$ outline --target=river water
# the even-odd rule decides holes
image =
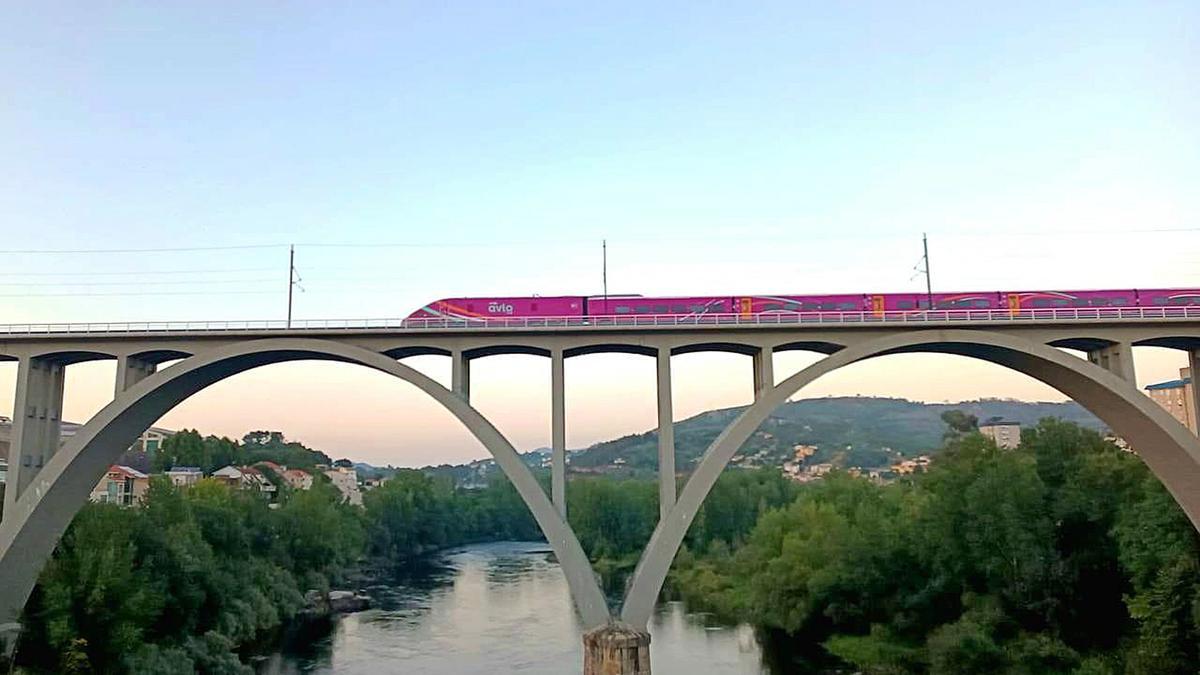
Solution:
[[[523,673],[534,675],[559,675],[582,671],[581,629],[571,604],[565,578],[544,543],[503,542],[466,547],[441,554],[427,569],[366,590],[376,602],[376,608],[342,617],[329,636],[270,655],[256,664],[259,675],[335,674],[340,675],[372,675],[388,673],[442,673],[460,675]],[[703,615],[689,614],[680,602],[661,603],[650,625],[652,666],[656,675],[694,675],[701,673],[737,675],[767,674],[753,630],[749,626],[727,627],[707,624]]]

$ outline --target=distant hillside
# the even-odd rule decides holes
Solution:
[[[948,404],[930,404],[890,398],[862,397],[835,397],[789,402],[776,411],[747,442],[739,454],[755,457],[755,465],[780,465],[793,457],[793,445],[810,445],[819,448],[811,462],[838,460],[846,466],[874,467],[889,464],[898,456],[911,456],[940,447],[945,427],[940,417],[944,411],[955,409],[974,415],[982,421],[996,416],[1031,426],[1044,417],[1056,417],[1099,430],[1105,427],[1098,419],[1074,402],[1056,403],[989,399]],[[572,468],[584,469],[616,465],[631,473],[655,469],[657,465],[657,432],[651,431],[597,444],[571,456]],[[680,470],[689,470],[719,432],[745,409],[741,407],[707,412],[677,423],[675,427],[677,465]]]

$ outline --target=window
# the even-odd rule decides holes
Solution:
[[[853,302],[842,302],[837,304],[837,309],[841,311],[854,311],[860,308]]]
[[[1127,306],[1129,303],[1129,298],[1120,297],[1116,298],[1111,298],[1111,305],[1119,307],[1123,306]]]
[[[668,311],[668,305],[663,304],[653,306],[653,313],[658,314],[666,314]]]
[[[628,306],[623,305],[619,305],[614,310],[616,314],[626,314],[631,313],[632,309]]]
[[[690,308],[692,313],[705,313],[708,309],[707,305],[701,304],[693,304]]]
[[[712,304],[712,311],[719,313],[725,313],[727,310],[726,304],[723,300]]]
[[[157,439],[148,439],[145,444],[145,451],[148,453],[152,453],[156,452],[159,448],[160,441]]]
[[[635,312],[641,314],[647,314],[651,312],[650,306],[646,305],[639,305],[635,307]]]
[[[1151,299],[1151,304],[1155,306],[1162,306],[1167,304],[1165,296],[1158,296]]]
[[[1050,301],[1046,298],[1034,298],[1031,305],[1035,308],[1045,308],[1050,306]]]
[[[1110,298],[1093,298],[1091,301],[1091,306],[1096,307],[1104,307],[1110,304]]]
[[[896,304],[897,308],[901,310],[909,310],[913,309],[915,305],[912,301],[908,300],[899,300]]]
[[[803,302],[803,309],[806,311],[816,311],[821,309],[821,305],[819,303],[811,302]]]
[[[683,304],[673,304],[670,311],[674,314],[686,314],[688,311],[687,306]]]
[[[779,311],[782,309],[782,305],[779,303],[768,303],[761,306],[761,311],[766,312]]]
[[[785,311],[795,312],[800,311],[801,307],[800,303],[792,302],[787,302],[784,306]]]

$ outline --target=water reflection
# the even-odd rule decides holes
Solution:
[[[518,672],[533,675],[559,675],[581,670],[580,626],[572,608],[564,576],[544,543],[502,543],[472,546],[447,553],[427,569],[368,588],[377,608],[342,618],[330,634],[272,655],[256,665],[259,675],[297,675],[304,672],[325,675],[370,675],[399,672],[479,674]],[[689,615],[680,602],[662,604],[650,624],[652,657],[656,675],[692,675],[700,673],[760,675],[764,672],[759,646],[750,627],[727,628],[708,624],[704,615]]]

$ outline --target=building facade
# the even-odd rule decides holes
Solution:
[[[111,503],[123,506],[130,506],[140,502],[143,498],[149,486],[149,476],[128,466],[118,465],[112,465],[90,494],[91,501],[101,503]]]
[[[1196,418],[1195,395],[1195,388],[1190,368],[1182,368],[1178,379],[1152,384],[1145,387],[1148,396],[1185,426],[1194,434],[1198,433],[1198,422]]]
[[[362,494],[358,486],[357,474],[354,468],[335,467],[324,470],[325,474],[342,495],[346,502],[352,505],[362,506]]]
[[[991,420],[978,427],[980,433],[994,442],[997,447],[1005,449],[1015,449],[1020,445],[1021,437],[1021,430],[1019,422],[1000,420]]]

